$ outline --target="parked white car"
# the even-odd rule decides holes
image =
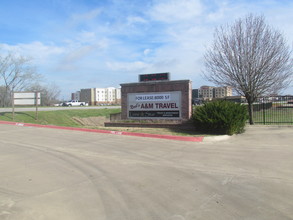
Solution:
[[[77,100],[71,100],[66,102],[65,103],[64,101],[63,106],[86,106],[89,104],[85,102],[81,102]]]

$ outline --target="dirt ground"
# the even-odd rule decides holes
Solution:
[[[88,118],[73,117],[73,118],[76,122],[83,126],[90,126],[99,127],[103,127],[105,122],[109,122],[110,120],[110,119],[103,116],[98,116],[100,117],[86,117]]]

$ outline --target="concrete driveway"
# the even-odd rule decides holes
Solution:
[[[219,220],[242,219],[248,220],[293,219],[293,128],[263,127],[249,127],[245,134],[231,137],[227,140],[214,142],[208,141],[201,143],[173,141],[154,139],[59,130],[43,128],[20,127],[9,125],[0,125],[0,219],[18,220],[22,219],[33,220],[94,220],[114,219],[121,220],[176,220],[215,219]]]

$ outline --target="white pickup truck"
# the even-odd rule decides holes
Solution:
[[[69,100],[71,101],[63,102],[63,104],[61,105],[66,106],[85,106],[89,105],[85,102],[81,102],[77,100]]]

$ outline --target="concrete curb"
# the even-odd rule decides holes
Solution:
[[[214,142],[227,140],[231,138],[233,136],[225,135],[222,135],[218,136],[214,136],[208,137],[204,137],[204,142]]]
[[[202,142],[204,138],[203,136],[197,137],[183,136],[163,135],[154,134],[140,133],[125,132],[115,131],[106,130],[92,129],[82,128],[68,127],[49,125],[44,125],[27,123],[23,123],[4,121],[0,121],[0,124],[12,125],[17,126],[30,127],[49,128],[54,129],[69,130],[86,132],[99,133],[109,134],[118,135],[134,136],[139,137],[144,137],[155,138],[173,140],[183,141],[198,142]]]

